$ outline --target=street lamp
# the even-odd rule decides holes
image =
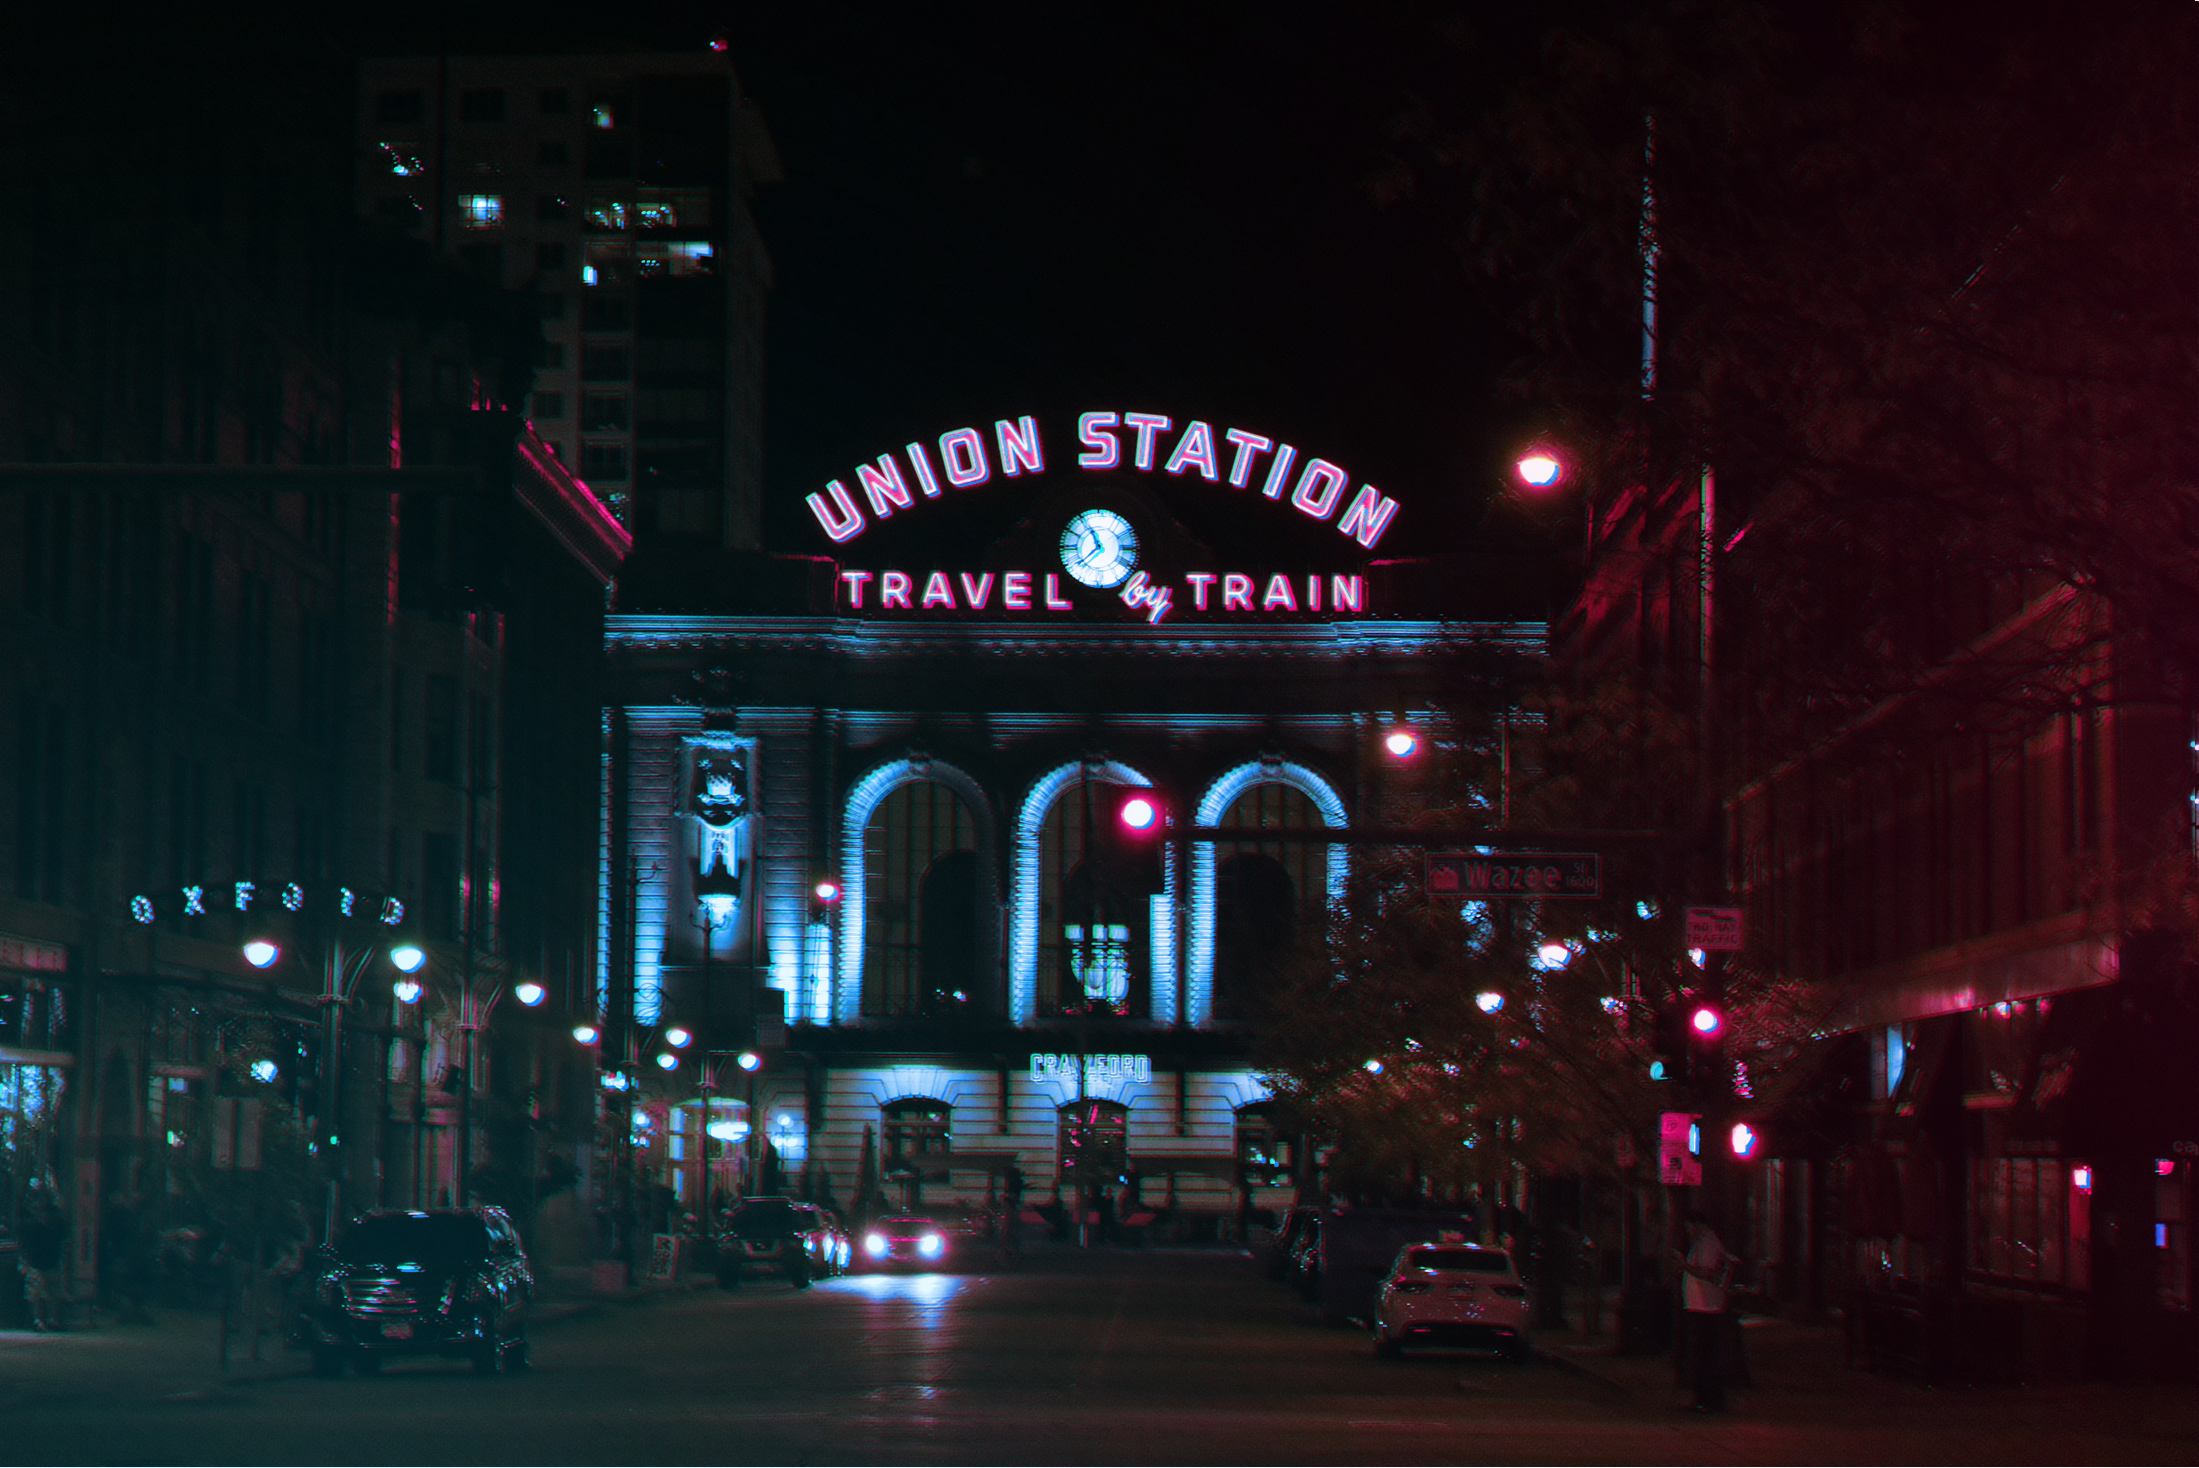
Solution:
[[[531,980],[522,982],[514,988],[514,995],[520,1003],[530,1008],[537,1007],[543,1002],[547,992],[543,986]]]
[[[1553,449],[1547,446],[1535,446],[1523,453],[1515,463],[1515,471],[1521,481],[1531,488],[1544,489],[1556,486],[1565,476],[1566,465]]]
[[[1384,738],[1384,747],[1391,756],[1400,760],[1410,759],[1420,748],[1419,735],[1409,727],[1393,728]]]
[[[267,939],[254,939],[242,945],[243,955],[248,963],[259,969],[266,969],[275,963],[281,956],[280,946]]]
[[[583,1046],[595,1045],[601,1036],[597,1027],[591,1024],[582,1024],[574,1027],[572,1033],[574,1040]]]

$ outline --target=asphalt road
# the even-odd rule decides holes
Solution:
[[[1242,1256],[1182,1254],[1033,1257],[1017,1272],[848,1277],[798,1293],[774,1282],[591,1310],[537,1328],[533,1370],[487,1380],[452,1362],[399,1363],[379,1377],[322,1381],[300,1374],[208,1391],[162,1391],[174,1382],[97,1369],[17,1383],[0,1402],[0,1459],[8,1462],[439,1463],[1237,1463],[1967,1461],[2086,1457],[2076,1441],[1997,1434],[1948,1401],[1878,1423],[1839,1410],[1699,1419],[1542,1362],[1520,1367],[1462,1353],[1377,1361],[1361,1332],[1326,1329]],[[2158,1456],[2126,1440],[2114,1459]]]

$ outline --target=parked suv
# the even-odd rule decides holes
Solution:
[[[318,1251],[301,1284],[300,1307],[291,1332],[291,1344],[310,1350],[314,1374],[335,1378],[348,1363],[363,1374],[372,1374],[391,1356],[430,1355],[469,1359],[479,1373],[490,1374],[528,1364],[527,1323],[536,1284],[519,1237],[502,1208],[378,1210],[355,1219],[332,1246]]]
[[[718,1280],[723,1289],[736,1289],[744,1275],[770,1271],[782,1275],[797,1289],[807,1288],[816,1275],[828,1272],[822,1257],[829,1248],[824,1221],[818,1209],[785,1197],[753,1197],[742,1200],[717,1240]]]

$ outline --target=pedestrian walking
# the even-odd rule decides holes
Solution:
[[[1725,1405],[1725,1322],[1728,1286],[1734,1262],[1705,1214],[1691,1211],[1685,1221],[1688,1248],[1682,1258],[1682,1358],[1693,1396],[1690,1410],[1705,1413],[1721,1411]]]
[[[33,1199],[19,1233],[19,1264],[32,1331],[57,1331],[60,1327],[61,1266],[69,1231],[66,1219],[47,1190],[43,1190]]]

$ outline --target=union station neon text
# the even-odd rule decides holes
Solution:
[[[1230,426],[1218,434],[1209,422],[1193,419],[1179,426],[1169,415],[1135,412],[1089,411],[1078,416],[1078,468],[1096,472],[1131,470],[1180,478],[1192,475],[1233,490],[1248,490],[1258,478],[1261,498],[1283,503],[1372,549],[1394,519],[1398,504],[1368,483],[1346,502],[1350,476],[1343,467],[1320,457],[1302,456],[1296,446]],[[833,543],[852,541],[875,519],[882,521],[943,496],[945,488],[971,492],[995,480],[1047,472],[1040,426],[1033,415],[995,421],[991,443],[975,426],[950,430],[930,446],[919,440],[855,468],[856,494],[835,478],[822,493],[805,497],[810,510]]]

